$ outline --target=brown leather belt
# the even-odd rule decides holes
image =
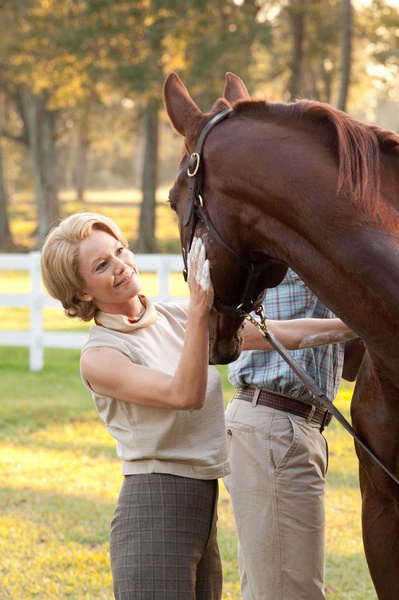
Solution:
[[[328,410],[300,400],[267,390],[253,386],[249,386],[244,388],[238,388],[233,398],[251,402],[255,406],[259,404],[287,412],[306,419],[310,425],[315,425],[323,429],[331,422],[332,415]]]

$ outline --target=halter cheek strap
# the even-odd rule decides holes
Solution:
[[[190,182],[189,195],[183,221],[183,225],[187,227],[191,220],[196,202],[200,194],[200,189],[202,186],[202,178],[201,159],[205,140],[208,134],[218,123],[226,118],[232,112],[233,108],[228,108],[215,115],[204,127],[198,139],[196,146],[195,151],[190,158],[187,170],[187,174],[190,178]]]
[[[186,175],[190,178],[189,195],[183,221],[184,227],[189,228],[186,238],[186,243],[183,249],[184,270],[183,274],[187,280],[187,259],[192,243],[198,220],[203,222],[212,236],[218,243],[233,259],[241,264],[248,272],[238,305],[234,306],[223,304],[215,296],[214,307],[217,311],[232,317],[241,318],[247,312],[254,310],[263,300],[265,292],[261,293],[257,298],[253,299],[254,291],[259,278],[265,267],[262,263],[252,263],[244,259],[228,246],[214,227],[206,210],[202,196],[203,171],[201,161],[205,139],[210,131],[221,121],[228,117],[233,109],[229,108],[222,111],[213,117],[204,127],[196,144],[195,151],[190,157]]]

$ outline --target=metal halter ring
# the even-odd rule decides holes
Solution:
[[[190,177],[195,177],[199,169],[200,163],[200,155],[196,152],[191,155],[190,160],[189,166],[187,170],[187,175]],[[190,172],[191,163],[194,158],[196,161],[195,167],[193,172]]]

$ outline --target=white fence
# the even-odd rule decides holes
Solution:
[[[30,319],[30,330],[22,331],[1,329],[0,334],[0,346],[29,346],[29,367],[31,371],[39,371],[43,369],[44,363],[44,348],[81,348],[87,338],[87,333],[52,331],[45,331],[43,323],[43,309],[49,307],[57,307],[62,308],[60,303],[42,292],[39,252],[32,252],[28,254],[0,254],[0,271],[28,271],[31,284],[31,293],[2,293],[0,288],[0,306],[29,308]],[[172,296],[170,289],[170,274],[182,271],[183,263],[181,255],[169,254],[144,254],[136,256],[138,268],[141,273],[155,273],[158,285],[158,292],[156,297],[150,297],[154,300],[162,301],[176,300],[180,299]]]

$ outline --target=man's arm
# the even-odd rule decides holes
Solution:
[[[346,341],[358,336],[346,326],[340,319],[336,318],[323,319],[319,318],[300,318],[289,320],[267,320],[267,326],[276,337],[288,350],[292,350],[319,346]],[[273,346],[265,340],[257,328],[251,322],[247,321],[244,324],[244,350],[274,350]]]

